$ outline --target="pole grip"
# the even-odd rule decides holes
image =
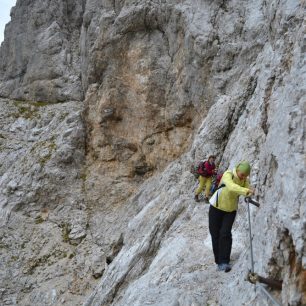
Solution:
[[[256,201],[250,197],[245,197],[245,202],[255,205],[256,207],[260,207],[260,203]]]

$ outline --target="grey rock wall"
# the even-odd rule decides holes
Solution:
[[[53,105],[40,102],[33,103],[7,100],[1,99],[1,181],[1,193],[0,197],[1,209],[1,225],[0,229],[1,235],[1,301],[6,305],[20,303],[24,305],[46,305],[54,302],[60,290],[66,290],[60,285],[55,284],[49,289],[51,280],[67,274],[62,267],[68,267],[74,254],[67,241],[77,244],[86,236],[86,219],[81,169],[84,162],[84,130],[81,116],[82,110],[76,101]]]
[[[1,82],[0,97],[9,97],[14,99],[50,102],[60,102],[70,100],[82,100],[83,90],[81,85],[79,39],[85,4],[84,0],[76,1],[28,1],[18,1],[11,11],[11,21],[5,28],[5,39],[1,46],[0,57],[0,78]]]
[[[305,254],[305,49],[304,3],[300,1],[146,1],[18,1],[12,12],[12,20],[6,28],[5,40],[0,49],[0,93],[1,99],[0,166],[0,297],[5,305],[257,305],[270,305],[268,300],[245,279],[250,263],[246,204],[241,199],[233,233],[232,271],[228,274],[217,272],[213,259],[207,219],[208,205],[192,201],[196,182],[189,172],[190,163],[216,153],[221,170],[231,168],[241,159],[249,159],[253,166],[251,180],[262,207],[251,208],[255,269],[260,275],[284,281],[282,291],[269,291],[283,305],[306,305]]]

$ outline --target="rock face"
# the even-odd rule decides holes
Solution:
[[[1,100],[1,194],[0,198],[1,208],[1,300],[7,305],[18,303],[26,305],[36,305],[49,304],[56,301],[60,291],[65,291],[62,282],[55,282],[49,291],[51,279],[65,277],[66,271],[77,256],[68,243],[79,244],[86,234],[87,216],[85,212],[85,204],[81,169],[84,162],[84,151],[85,137],[83,125],[81,118],[82,110],[79,104],[74,102],[52,105],[45,103],[34,103],[17,101]],[[42,295],[41,284],[45,289],[47,293]],[[40,276],[42,267],[44,272],[42,279]]]
[[[255,271],[263,276],[283,281],[282,291],[269,291],[283,305],[306,305],[305,204],[305,30],[303,3],[299,1],[170,1],[80,1],[18,1],[11,14],[13,20],[6,26],[5,39],[0,50],[1,135],[0,140],[1,179],[0,208],[0,296],[5,305],[206,305],[268,305],[269,299],[244,280],[250,264],[246,203],[241,201],[233,232],[232,273],[215,272],[207,219],[208,205],[195,203],[192,198],[196,182],[189,171],[190,164],[213,153],[217,155],[221,170],[233,167],[241,159],[249,159],[253,166],[251,180],[262,207],[251,209]]]
[[[81,0],[73,1],[39,1],[28,0],[24,1],[17,1],[16,6],[12,8],[11,13],[12,20],[5,28],[5,39],[1,46],[0,57],[0,97],[6,97],[38,101],[59,102],[70,100],[82,100],[83,94],[80,71],[79,40],[84,10],[85,1]]]

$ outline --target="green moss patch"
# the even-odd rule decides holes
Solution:
[[[38,156],[40,154],[38,153],[42,151],[47,148],[48,152],[45,156],[39,158],[39,162],[42,167],[50,160],[54,151],[56,151],[57,147],[55,140],[55,137],[52,137],[50,140],[42,141],[35,143],[32,147],[30,151],[31,154],[35,154],[35,152]]]
[[[13,103],[17,109],[17,112],[15,112],[11,115],[16,118],[21,117],[28,119],[39,118],[40,118],[40,115],[38,111],[40,107],[47,107],[45,106],[56,104],[56,102],[33,101],[22,101],[14,100]]]

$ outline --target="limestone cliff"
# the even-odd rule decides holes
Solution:
[[[48,0],[17,0],[0,49],[0,94],[1,98],[0,165],[0,265],[0,297],[5,305],[240,305],[269,305],[269,300],[244,279],[250,266],[246,205],[242,198],[234,229],[233,270],[227,274],[215,271],[207,222],[208,205],[195,203],[192,197],[196,182],[189,170],[190,164],[212,153],[217,154],[221,169],[231,168],[241,159],[249,159],[253,166],[251,180],[261,207],[251,208],[255,270],[262,276],[283,280],[282,290],[270,292],[283,305],[306,305],[306,265],[305,242],[306,219],[305,196],[305,54],[306,48],[305,1],[259,1],[161,0],[157,1],[107,0]]]

